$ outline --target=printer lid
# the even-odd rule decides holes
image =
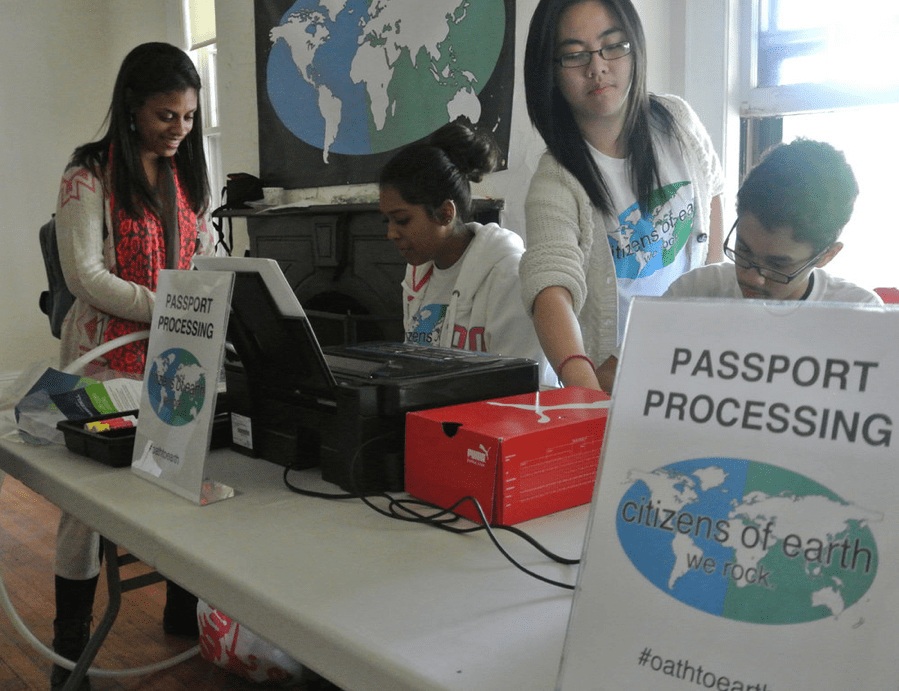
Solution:
[[[199,270],[233,271],[235,275],[228,329],[229,337],[241,361],[249,379],[262,384],[270,391],[281,391],[288,395],[296,393],[332,397],[336,381],[324,358],[322,351],[308,318],[276,261],[268,258],[238,257],[198,257],[193,260]]]

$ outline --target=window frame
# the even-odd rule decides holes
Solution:
[[[776,86],[758,86],[760,55],[767,50],[777,54],[770,60],[771,69],[788,59],[810,53],[810,47],[820,44],[822,31],[813,30],[773,30],[762,36],[761,27],[762,12],[773,14],[780,0],[743,0],[740,18],[742,52],[740,119],[740,172],[742,177],[760,160],[761,156],[769,147],[782,141],[783,118],[791,115],[830,112],[845,109],[899,103],[899,86],[859,90],[830,83],[805,83]]]
[[[203,140],[211,196],[210,201],[211,208],[217,207],[221,200],[225,177],[223,171],[220,112],[219,106],[217,58],[217,35],[197,43],[192,42],[190,18],[190,4],[192,0],[182,0],[182,19],[184,27],[184,39],[187,51],[196,67],[203,86],[200,93],[201,107],[204,115],[203,130]],[[201,0],[212,4],[215,9],[215,0]]]
[[[727,102],[739,123],[739,164],[739,180],[743,180],[768,149],[801,131],[791,121],[798,116],[808,116],[810,120],[834,119],[833,137],[847,142],[845,125],[836,126],[836,121],[855,117],[856,111],[859,118],[877,117],[872,109],[891,106],[899,109],[899,88],[883,86],[852,90],[848,87],[839,88],[829,84],[795,84],[772,87],[760,87],[757,83],[759,53],[761,49],[759,11],[771,11],[779,0],[732,0],[737,6],[731,26],[739,46],[738,68],[732,74]],[[833,269],[858,285],[873,289],[878,285],[894,285],[891,266],[881,261],[872,267],[865,255],[865,243],[854,242],[855,235],[849,235],[853,240],[837,259],[839,266]],[[872,216],[872,204],[866,202],[858,205],[853,219]],[[880,253],[887,256],[899,246],[889,235],[879,236],[891,249]],[[780,38],[784,41],[796,40],[798,46],[804,39],[808,43],[809,37],[783,33]],[[895,31],[899,25],[895,14],[891,14],[883,26]],[[850,233],[856,233],[858,228],[871,227],[868,220],[868,226],[853,223]],[[781,55],[780,61],[798,55],[799,49],[795,53]],[[822,121],[813,126],[819,133]],[[890,161],[896,158],[895,154],[887,154]],[[767,46],[776,45],[776,41],[768,41]],[[856,168],[856,175],[860,174],[863,168]],[[731,127],[736,131],[736,120]]]

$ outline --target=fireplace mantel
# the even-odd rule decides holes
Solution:
[[[356,202],[348,203],[315,204],[307,206],[284,206],[275,211],[268,209],[217,209],[212,216],[225,218],[229,217],[262,218],[297,215],[334,214],[350,214],[368,212],[379,212],[379,205],[375,202]],[[483,223],[498,221],[499,213],[505,206],[503,199],[485,198],[476,198],[471,201],[475,219]]]
[[[377,203],[348,203],[285,208],[277,211],[244,210],[216,211],[216,217],[246,217],[250,246],[249,255],[276,259],[299,300],[308,313],[322,345],[374,340],[402,341],[402,284],[406,263],[386,236],[386,227]],[[497,222],[505,202],[495,199],[475,199],[473,203],[475,219],[482,223]]]

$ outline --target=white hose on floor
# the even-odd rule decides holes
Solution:
[[[123,345],[149,337],[151,331],[145,330],[137,332],[126,334],[101,344],[79,358],[68,364],[62,371],[69,374],[77,374],[90,362],[100,356]]]
[[[33,648],[55,664],[70,670],[74,669],[75,663],[59,655],[40,641],[30,630],[17,613],[6,589],[2,561],[0,561],[0,604],[16,630],[20,633]],[[200,649],[199,645],[184,652],[162,661],[141,667],[116,670],[110,670],[92,667],[87,670],[87,675],[105,678],[115,678],[148,675],[169,668],[187,660],[196,655]],[[0,472],[0,489],[6,473]]]
[[[61,656],[41,642],[30,630],[17,613],[6,588],[2,562],[0,560],[0,604],[15,628],[35,650],[54,663],[69,670],[74,669],[76,663]],[[191,658],[199,653],[201,647],[198,645],[184,652],[162,661],[141,667],[116,670],[110,670],[92,667],[87,670],[87,675],[104,678],[116,678],[148,675],[174,666]],[[124,344],[147,338],[150,332],[146,330],[121,336],[98,346],[65,367],[63,371],[70,374],[75,374],[81,371],[84,366],[96,358]],[[5,475],[0,471],[0,490]]]

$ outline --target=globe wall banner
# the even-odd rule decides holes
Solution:
[[[510,136],[515,52],[515,0],[329,0],[254,0],[260,172],[265,185],[296,188],[376,182],[381,168],[400,147],[422,139],[448,122],[463,117],[483,131],[491,134],[505,154],[501,168],[505,168]]]
[[[159,275],[132,462],[132,472],[199,504],[206,504],[233,496],[233,490],[205,476],[205,465],[211,437],[219,376],[221,369],[234,275],[230,272],[162,270]]]
[[[899,672],[895,643],[899,629],[899,453],[892,437],[899,415],[899,357],[899,311],[888,307],[769,302],[751,300],[685,301],[637,298],[630,311],[572,611],[557,686],[561,691],[677,691],[694,688],[722,691],[785,691],[895,688]]]

